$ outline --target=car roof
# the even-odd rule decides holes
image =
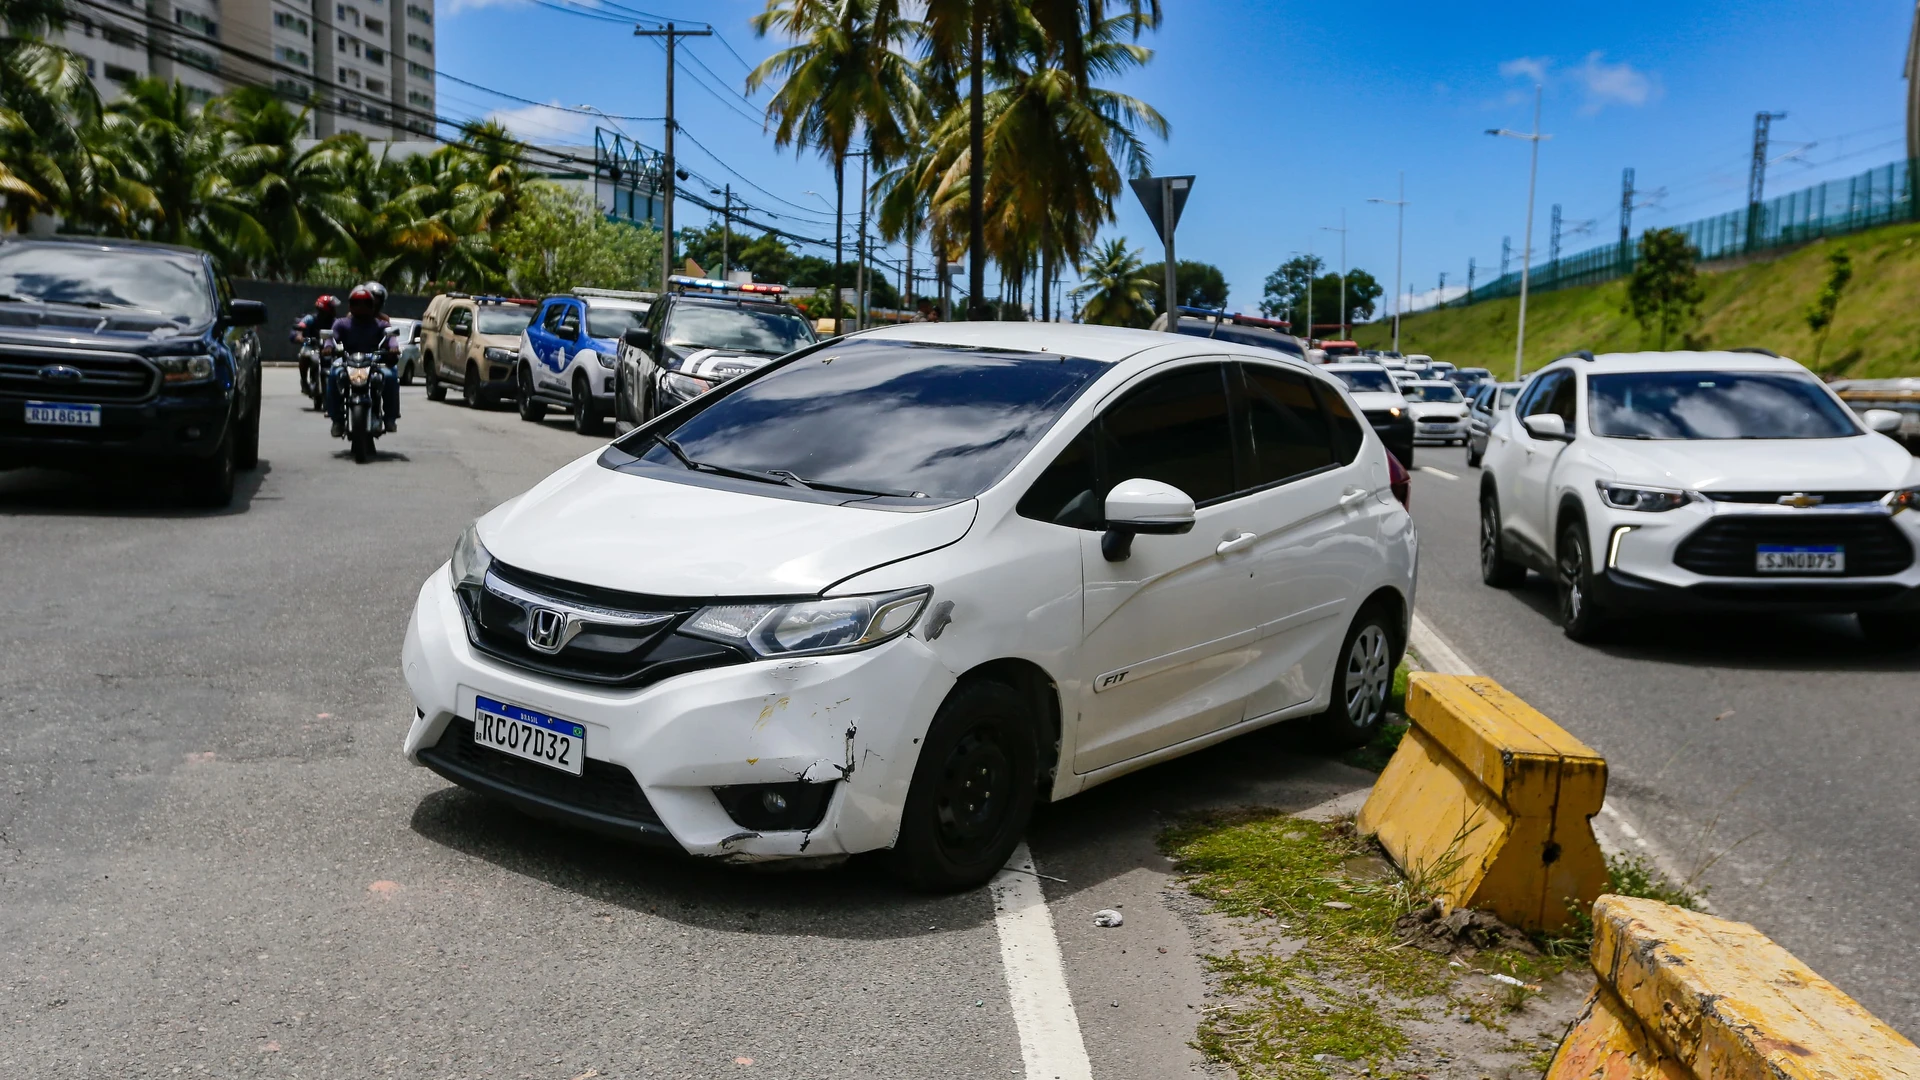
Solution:
[[[1600,354],[1589,359],[1576,355],[1559,358],[1553,366],[1569,366],[1590,374],[1690,370],[1734,371],[1761,371],[1807,373],[1804,366],[1793,360],[1757,351],[1716,350],[1712,351],[1655,351]]]
[[[744,294],[739,296],[705,293],[680,293],[668,293],[668,297],[674,304],[689,303],[700,306],[766,309],[788,314],[800,314],[799,309],[792,304],[772,295],[762,294]]]
[[[1457,389],[1457,385],[1449,380],[1439,380],[1417,379],[1410,385],[1423,386],[1448,387]]]
[[[586,306],[645,311],[649,309],[650,301],[621,298],[614,298],[590,296],[578,297]]]
[[[1205,339],[1146,330],[1070,323],[1040,322],[942,322],[900,324],[857,332],[864,339],[894,340],[971,348],[997,348],[1022,351],[1044,351],[1115,364],[1148,349],[1179,343],[1198,350],[1206,350]]]
[[[28,246],[43,245],[49,246],[58,245],[84,246],[115,250],[137,251],[141,250],[190,255],[204,258],[209,256],[205,250],[196,247],[133,239],[92,236],[16,236],[0,237],[0,243]]]
[[[1368,370],[1385,372],[1389,370],[1376,363],[1344,361],[1320,366],[1322,370],[1337,371],[1349,371]]]

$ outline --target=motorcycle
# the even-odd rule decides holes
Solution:
[[[318,342],[303,343],[298,354],[298,362],[302,393],[309,397],[315,410],[324,410],[324,394],[325,368]]]
[[[346,417],[346,433],[355,463],[364,464],[372,459],[374,441],[384,432],[383,396],[382,391],[385,378],[381,355],[376,353],[349,353],[335,360]]]

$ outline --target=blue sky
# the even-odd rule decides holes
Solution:
[[[1229,280],[1231,307],[1254,310],[1267,272],[1307,246],[1337,262],[1339,236],[1321,229],[1347,218],[1349,265],[1366,267],[1391,287],[1395,258],[1393,209],[1366,200],[1394,196],[1399,171],[1406,171],[1405,280],[1428,292],[1445,270],[1451,291],[1475,256],[1482,281],[1497,272],[1502,236],[1521,246],[1527,178],[1526,144],[1485,136],[1487,127],[1528,128],[1534,80],[1546,89],[1534,249],[1544,257],[1550,205],[1561,202],[1567,226],[1593,219],[1594,234],[1564,239],[1568,253],[1617,236],[1621,167],[1634,166],[1641,191],[1667,190],[1664,199],[1636,213],[1636,228],[1702,218],[1744,203],[1754,112],[1787,111],[1774,126],[1774,158],[1813,144],[1769,169],[1769,194],[1860,171],[1903,156],[1904,59],[1913,7],[1899,2],[1776,0],[1446,5],[1379,0],[1260,3],[1164,0],[1164,26],[1145,40],[1157,55],[1122,88],[1159,107],[1173,126],[1169,140],[1154,146],[1155,171],[1198,175],[1178,236],[1178,255],[1219,264]],[[439,10],[438,65],[444,73],[531,100],[649,118],[661,113],[665,65],[660,48],[616,23],[579,18],[523,0],[447,0]],[[796,233],[830,236],[827,207],[805,190],[831,196],[831,172],[814,159],[775,149],[742,94],[745,64],[711,38],[685,46],[706,67],[679,79],[677,102],[683,131],[681,162],[714,182],[729,181]],[[591,142],[594,116],[525,105],[442,79],[438,89],[443,116],[498,115],[535,142]],[[632,0],[627,6],[696,23],[711,21],[746,62],[757,62],[781,43],[755,38],[747,20],[763,5],[741,0]],[[1157,239],[1129,192],[1123,193],[1107,235],[1120,235],[1158,259]],[[660,122],[619,121],[625,131],[658,146]],[[680,223],[706,220],[706,212],[681,204]]]

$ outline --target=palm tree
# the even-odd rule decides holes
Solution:
[[[218,138],[217,157],[204,182],[204,198],[221,206],[224,220],[205,234],[206,245],[229,257],[230,264],[250,263],[267,277],[297,281],[324,255],[337,251],[354,258],[354,224],[365,212],[355,192],[344,188],[340,177],[358,135],[335,135],[301,151],[295,142],[305,136],[306,113],[294,113],[266,88],[242,87],[208,105]]]
[[[770,0],[766,9],[751,21],[760,36],[776,29],[797,43],[761,62],[746,78],[749,91],[756,90],[778,75],[783,79],[767,105],[767,119],[774,124],[776,147],[818,148],[832,159],[836,188],[833,296],[836,314],[843,261],[845,163],[856,135],[863,136],[872,161],[883,168],[906,150],[921,107],[916,65],[899,50],[904,42],[920,33],[919,25],[900,17],[895,0]]]
[[[121,171],[144,186],[152,194],[152,208],[139,220],[136,233],[147,238],[177,244],[189,244],[205,217],[200,187],[203,176],[212,163],[215,140],[191,102],[184,84],[147,78],[128,84],[122,97],[108,105],[101,125],[113,134]]]
[[[1141,274],[1142,264],[1139,251],[1129,251],[1124,239],[1116,238],[1107,243],[1094,254],[1085,271],[1082,284],[1072,292],[1075,297],[1087,297],[1082,313],[1083,322],[1109,325],[1145,327],[1152,314],[1145,301],[1146,292],[1154,283]]]
[[[6,218],[16,228],[24,228],[32,214],[70,210],[76,193],[86,197],[95,179],[87,158],[85,132],[99,116],[99,101],[79,56],[43,41],[44,32],[64,25],[67,10],[61,0],[0,0],[0,145],[0,194],[7,196]]]

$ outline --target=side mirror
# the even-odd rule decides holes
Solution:
[[[1522,419],[1522,425],[1531,436],[1537,439],[1564,441],[1569,438],[1564,419],[1560,415],[1552,413],[1540,413],[1527,416]]]
[[[639,327],[626,329],[621,338],[625,344],[642,351],[650,350],[651,344],[651,334],[648,329]]]
[[[1887,435],[1898,435],[1902,425],[1902,414],[1894,410],[1873,408],[1865,410],[1860,416],[1870,430]]]
[[[234,326],[250,327],[262,325],[268,320],[266,307],[263,302],[241,299],[235,299],[228,302],[226,316],[227,321]]]
[[[470,325],[460,325],[454,327],[452,332],[455,336],[462,337],[469,337],[472,331]]]
[[[1133,478],[1116,485],[1107,495],[1104,508],[1107,530],[1102,539],[1102,553],[1109,562],[1123,561],[1130,557],[1133,536],[1141,533],[1162,535],[1186,533],[1194,527],[1195,507],[1191,497],[1174,486],[1151,479]]]

